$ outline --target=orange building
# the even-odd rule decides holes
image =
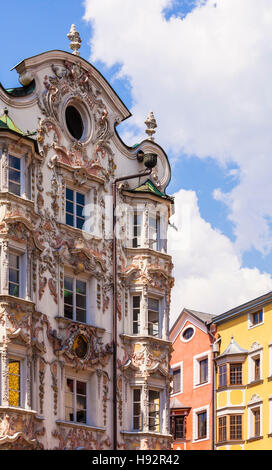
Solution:
[[[213,341],[214,327],[211,314],[203,313],[184,308],[180,315],[171,329],[170,336],[173,346],[173,351],[171,359],[171,365],[173,376],[173,383],[170,404],[171,427],[174,440],[173,445],[173,450],[213,450],[214,435],[213,428],[213,402],[214,398],[213,389],[214,378],[212,345]]]

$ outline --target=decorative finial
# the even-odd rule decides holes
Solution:
[[[74,55],[80,56],[80,54],[78,50],[81,46],[81,42],[82,42],[79,34],[74,24],[72,24],[69,32],[67,35],[68,39],[71,41],[70,44],[70,49],[72,49]]]
[[[144,131],[147,133],[148,137],[148,139],[154,141],[154,139],[153,134],[156,132],[155,129],[157,126],[156,120],[152,111],[151,110],[145,122],[147,129]]]

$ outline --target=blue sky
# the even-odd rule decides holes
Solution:
[[[272,9],[270,0],[219,0],[215,1],[181,0],[87,0],[83,2],[76,0],[26,0],[13,0],[12,7],[5,1],[1,7],[2,50],[0,81],[4,87],[18,86],[17,72],[9,70],[23,59],[51,49],[69,50],[68,31],[74,22],[82,38],[81,56],[93,63],[107,79],[132,113],[132,118],[120,125],[118,129],[123,140],[130,145],[144,138],[144,121],[149,111],[153,110],[158,123],[156,139],[166,150],[172,165],[172,178],[167,190],[169,194],[176,194],[177,205],[176,224],[180,223],[179,234],[170,233],[170,252],[174,256],[176,283],[173,293],[172,320],[176,317],[183,306],[218,313],[264,293],[272,288],[271,269],[272,234],[271,229],[272,205],[269,173],[272,169],[270,161],[272,99],[269,79],[272,61],[270,56]],[[187,208],[180,213],[180,207]]]

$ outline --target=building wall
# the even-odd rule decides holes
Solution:
[[[173,341],[173,350],[171,358],[171,366],[173,370],[176,364],[182,363],[182,393],[171,394],[172,400],[175,396],[181,403],[185,413],[188,412],[186,420],[186,439],[173,441],[173,449],[196,450],[210,450],[212,447],[212,355],[210,338],[207,332],[206,326],[200,321],[198,321],[184,314],[176,331],[171,332],[171,337]],[[197,433],[197,414],[205,410],[207,413],[207,436],[203,439],[199,439]],[[208,358],[208,382],[199,385],[199,361],[206,357]],[[194,336],[188,341],[181,340],[183,332],[189,327],[194,327]],[[181,410],[171,410],[171,414],[175,413],[180,414]]]
[[[270,303],[261,308],[263,315],[263,321],[255,326],[250,326],[251,318],[252,314],[260,309],[250,309],[240,316],[236,317],[217,323],[217,331],[221,338],[220,354],[226,349],[230,342],[232,336],[240,347],[247,351],[243,364],[243,380],[241,386],[229,386],[224,389],[217,389],[217,416],[229,415],[233,413],[242,415],[242,439],[236,442],[231,441],[216,445],[218,449],[237,450],[241,449],[250,450],[266,450],[272,448],[271,433],[271,342],[272,303]],[[260,436],[256,438],[254,435],[252,415],[252,410],[260,408]],[[260,380],[254,380],[253,359],[260,357]],[[234,357],[230,357],[229,362],[233,361]],[[217,375],[217,388],[218,386],[218,373]]]

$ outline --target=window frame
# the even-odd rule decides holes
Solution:
[[[251,312],[248,315],[248,329],[251,329],[260,326],[260,325],[264,324],[264,308],[261,308],[261,309]],[[254,316],[256,315],[260,315],[260,313],[262,317],[260,321],[254,322]]]
[[[140,293],[134,292],[136,293],[131,294],[131,321],[132,333],[133,335],[137,335],[140,334],[141,330],[141,305],[142,297]],[[134,320],[134,316],[135,310],[139,310],[137,320]],[[134,306],[134,299],[135,299],[138,298],[139,300],[139,306]],[[134,332],[134,327],[135,323],[137,326],[137,332]]]
[[[161,390],[153,388],[149,388],[148,391],[148,431],[160,433],[161,429],[161,401],[162,399],[161,394]],[[152,393],[156,393],[158,396],[158,409],[156,409],[156,405],[155,401],[151,402],[150,397],[151,392]],[[154,418],[154,425],[155,429],[152,429],[151,422],[150,424],[151,419],[153,420]],[[155,411],[151,411],[151,410],[152,405],[153,407],[154,405]],[[155,417],[151,416],[151,414],[155,414]],[[157,424],[157,420],[158,418],[158,422]]]
[[[208,350],[194,356],[193,359],[193,387],[196,388],[201,387],[207,385],[211,383],[211,352]],[[205,360],[206,362],[207,360],[207,378],[205,381],[201,381],[201,362]]]
[[[77,191],[79,190],[72,187],[73,186],[66,185],[65,190],[65,225],[67,225],[70,227],[75,228],[79,230],[84,230],[84,225],[86,222],[86,217],[84,214],[86,206],[86,198],[87,196],[85,191]],[[82,204],[77,202],[77,194],[81,195],[79,196],[84,196],[84,203]],[[73,193],[73,200],[67,198],[67,191],[72,191]],[[73,205],[73,212],[68,211],[67,208],[67,202]],[[68,223],[67,220],[67,214],[73,217],[73,224]],[[82,207],[82,216],[78,216],[77,213],[77,207]],[[77,220],[83,220],[83,223],[81,227],[77,227]]]
[[[147,309],[147,323],[148,335],[156,338],[160,338],[161,336],[161,299],[158,298],[150,293],[148,296],[147,301],[148,302]],[[151,309],[149,306],[149,300],[154,300],[158,302],[158,310]],[[157,334],[151,333],[151,330],[150,325],[155,325],[157,324]],[[150,314],[154,314],[154,312],[157,316],[157,321],[151,321],[150,316]],[[152,330],[153,332],[153,328],[152,326]]]
[[[88,425],[89,421],[89,384],[87,380],[81,378],[75,377],[69,374],[65,375],[65,380],[64,403],[64,416],[65,422],[69,423],[73,423],[81,425]],[[75,416],[77,418],[78,409],[77,408],[77,396],[85,396],[85,398],[86,408],[84,408],[86,419],[85,421],[79,421],[75,420]],[[71,408],[70,406],[67,406],[66,401],[66,394],[69,393],[72,395],[72,404],[73,416],[73,420],[66,420],[66,409]],[[81,395],[77,393],[77,383],[79,382],[85,384],[86,390],[86,395]],[[73,392],[66,392],[67,379],[73,381]]]
[[[209,428],[210,426],[210,407],[211,406],[207,405],[196,409],[193,409],[193,438],[192,443],[197,443],[202,441],[209,440],[209,436],[210,432]],[[201,437],[200,438],[199,421],[199,415],[204,414],[202,413],[206,413],[206,431],[205,436]]]
[[[138,431],[138,432],[142,431],[143,427],[143,409],[142,398],[143,394],[142,391],[142,387],[139,386],[139,387],[136,386],[132,388],[132,431]],[[136,415],[135,412],[135,405],[138,404],[140,405],[140,415]],[[135,401],[134,396],[135,391],[137,391],[140,393],[140,397],[139,401]],[[134,420],[135,418],[139,418],[139,426],[138,428],[134,426]]]
[[[179,389],[178,391],[174,391],[174,379],[173,382],[173,386],[171,396],[179,395],[179,394],[183,393],[183,361],[180,362],[172,365],[171,364],[171,369],[173,372],[174,374],[174,371],[179,370],[180,374],[180,378]]]
[[[172,415],[171,418],[171,433],[173,436],[174,441],[182,441],[186,439],[186,420],[187,416],[184,414],[179,414],[177,415]],[[178,419],[182,419],[182,436],[177,435],[177,420],[180,420]]]
[[[64,276],[63,280],[64,284],[63,291],[63,317],[69,320],[76,322],[85,323],[85,324],[89,323],[90,307],[89,302],[90,280],[79,276],[74,276],[68,272],[64,272]],[[65,315],[65,281],[66,278],[72,279],[73,287],[72,291],[69,288],[69,292],[72,292],[72,319],[71,317]],[[76,285],[77,281],[85,283],[85,291],[86,289],[85,298],[85,309],[84,309],[76,304],[77,293],[76,289]],[[79,320],[77,318],[77,308],[83,311],[85,310],[85,321]],[[68,307],[71,304],[66,304]]]

